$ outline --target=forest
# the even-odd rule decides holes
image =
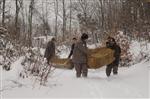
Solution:
[[[0,0],[0,70],[1,84],[0,95],[4,97],[9,97],[14,96],[18,97],[17,93],[24,90],[32,93],[28,93],[27,96],[33,93],[38,92],[30,89],[38,89],[39,83],[42,78],[41,73],[46,73],[43,75],[48,75],[47,82],[43,81],[49,84],[42,87],[46,89],[41,89],[40,96],[43,97],[59,97],[59,95],[63,97],[86,97],[86,95],[89,97],[100,97],[105,98],[112,97],[131,97],[129,98],[136,97],[148,97],[148,81],[150,56],[150,0]],[[44,53],[48,43],[52,38],[56,38],[56,54],[60,61],[66,60],[68,56],[71,49],[72,41],[73,38],[77,38],[77,40],[80,40],[81,36],[86,33],[88,35],[87,46],[89,50],[106,47],[106,43],[108,38],[110,37],[114,38],[121,49],[120,61],[119,66],[121,73],[115,77],[108,79],[104,76],[105,72],[105,68],[108,64],[98,69],[89,70],[89,78],[76,80],[72,72],[73,68],[69,70],[65,70],[64,68],[59,69],[52,67],[50,71],[47,71],[47,65],[44,59]],[[73,85],[69,84],[72,83],[81,88],[78,89],[83,91],[82,95]],[[116,88],[124,93],[119,96],[118,92],[112,90],[116,90]],[[68,95],[69,91],[67,90],[72,90],[72,85],[75,90]],[[45,90],[51,90],[47,96]],[[63,83],[58,83],[57,76]],[[62,95],[60,90],[65,90]],[[27,97],[21,94],[20,93],[21,97]],[[101,79],[100,83],[96,81]],[[56,91],[55,88],[52,92],[53,87],[56,87]],[[123,89],[119,87],[123,85]],[[65,82],[64,77],[67,77]],[[54,79],[55,84],[52,83]],[[4,75],[8,75],[5,78]],[[13,91],[16,94],[12,94]],[[131,91],[134,94],[130,94]],[[133,85],[135,87],[130,87]],[[109,91],[109,86],[111,86]],[[52,94],[56,92],[57,94]],[[111,84],[108,82],[112,82]],[[48,87],[52,86],[52,88]],[[85,93],[89,93],[88,95]]]

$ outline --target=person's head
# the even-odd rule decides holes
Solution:
[[[77,42],[77,38],[74,37],[72,40],[74,44],[75,43]]]
[[[110,36],[108,36],[107,41],[111,41],[112,37]]]
[[[55,40],[54,36],[51,40],[52,42],[56,42],[56,38]]]
[[[116,43],[115,39],[113,38],[111,38],[111,43],[110,41],[111,45],[115,45]]]
[[[88,39],[88,35],[85,33],[83,33],[81,37],[81,40],[84,41]]]

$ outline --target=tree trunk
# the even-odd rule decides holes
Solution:
[[[105,19],[104,21],[104,15],[103,4],[103,0],[99,0],[101,9],[101,22],[102,32],[104,32],[104,23]]]
[[[5,27],[5,4],[6,0],[3,0],[3,4],[2,13],[2,26]]]
[[[34,4],[34,0],[31,0],[29,7],[29,21],[28,19],[29,23],[29,36],[28,34],[29,40],[29,47],[33,46],[32,45],[32,22],[33,14]]]
[[[63,42],[65,39],[66,27],[66,13],[65,4],[65,0],[62,0],[63,6]]]
[[[55,36],[57,39],[58,29],[57,25],[58,23],[58,0],[55,0]]]
[[[72,32],[72,1],[70,0],[70,26],[69,29],[71,35]]]
[[[19,33],[20,35],[19,31],[18,18],[20,8],[19,8],[18,4],[18,0],[15,1],[16,5],[16,9],[15,20],[15,30],[16,34],[15,32],[16,36],[16,40],[20,39],[19,38]]]

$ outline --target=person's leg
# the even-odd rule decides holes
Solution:
[[[108,66],[107,64],[106,70],[106,74],[108,78],[110,76],[113,64],[109,64]]]
[[[83,77],[87,77],[88,71],[87,64],[83,63],[85,64],[82,64],[82,75]]]
[[[77,63],[74,64],[76,72],[76,77],[81,77],[81,64]]]
[[[47,63],[49,66],[50,57],[45,58],[47,59]]]
[[[116,75],[118,74],[118,66],[114,66],[113,69],[113,74]]]
[[[118,70],[119,62],[118,60],[115,60],[113,68],[113,74],[116,75],[118,74]]]

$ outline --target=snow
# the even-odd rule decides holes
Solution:
[[[124,35],[123,31],[118,31],[118,34],[123,36]]]
[[[1,31],[6,32],[7,32],[7,29],[3,27],[0,27],[0,32],[3,32]]]
[[[87,45],[88,48],[90,49],[94,49],[101,46],[101,44],[100,43],[96,43],[96,44]]]
[[[4,71],[2,70],[2,66],[0,66],[1,76],[0,74],[2,84],[0,92],[1,93],[3,98],[148,98],[150,85],[149,87],[150,71],[150,61],[143,60],[143,61],[139,63],[129,67],[120,67],[119,69],[119,73],[117,76],[113,75],[110,76],[110,78],[107,78],[105,74],[105,70],[106,66],[103,67],[99,69],[93,70],[95,69],[89,69],[88,76],[88,78],[76,78],[75,75],[75,70],[56,69],[49,77],[48,81],[46,85],[47,86],[40,86],[38,82],[39,81],[35,81],[35,77],[31,77],[24,79],[19,77],[19,73],[23,70],[21,63],[23,61],[24,57],[20,57],[13,65],[12,63],[12,70],[10,71]],[[133,42],[132,46],[133,46],[132,52],[137,56],[139,55],[140,47],[138,42]],[[68,53],[66,46],[63,46],[62,49],[66,49],[67,50],[63,50],[63,55],[61,51],[60,55],[61,57],[65,57],[69,54]],[[147,52],[149,51],[150,47],[148,47],[148,48]],[[92,49],[92,44],[91,47]]]
[[[131,48],[130,51],[131,52],[133,56],[133,60],[139,60],[141,58],[141,54],[146,55],[150,57],[150,43],[144,42],[142,42],[132,41],[130,48]]]
[[[20,77],[18,76],[19,74],[23,69],[22,65],[21,67],[21,62],[23,61],[24,57],[19,57],[21,58],[17,60],[19,61],[14,62],[14,65],[13,63],[11,67],[13,68],[9,71],[2,71],[3,73],[1,76],[4,81],[7,80],[16,80]],[[3,75],[7,75],[8,76],[3,76]]]
[[[44,43],[46,43],[51,40],[54,36],[41,36],[37,37],[34,37],[34,40],[40,40],[40,39],[44,41]]]
[[[68,58],[68,56],[70,52],[71,49],[68,47],[64,45],[60,46],[59,46],[55,49],[57,49],[57,53],[56,51],[57,56],[59,56],[61,58]]]
[[[16,85],[14,80],[7,80],[3,82],[3,87],[7,90],[3,91],[3,97],[6,98],[34,98],[43,98],[41,97],[50,98],[80,98],[111,98],[109,97],[116,98],[147,98],[148,96],[148,66],[150,62],[143,62],[141,63],[133,66],[129,68],[119,68],[119,75],[117,76],[112,76],[108,79],[105,75],[105,67],[102,68],[97,70],[89,70],[88,78],[76,78],[75,75],[75,71],[69,70],[63,70],[57,69],[51,76],[51,78],[49,78],[47,86],[39,86],[37,83],[35,88],[33,88],[33,83],[31,84],[30,80],[25,79],[21,82],[16,81]],[[12,86],[12,82],[14,83]]]

